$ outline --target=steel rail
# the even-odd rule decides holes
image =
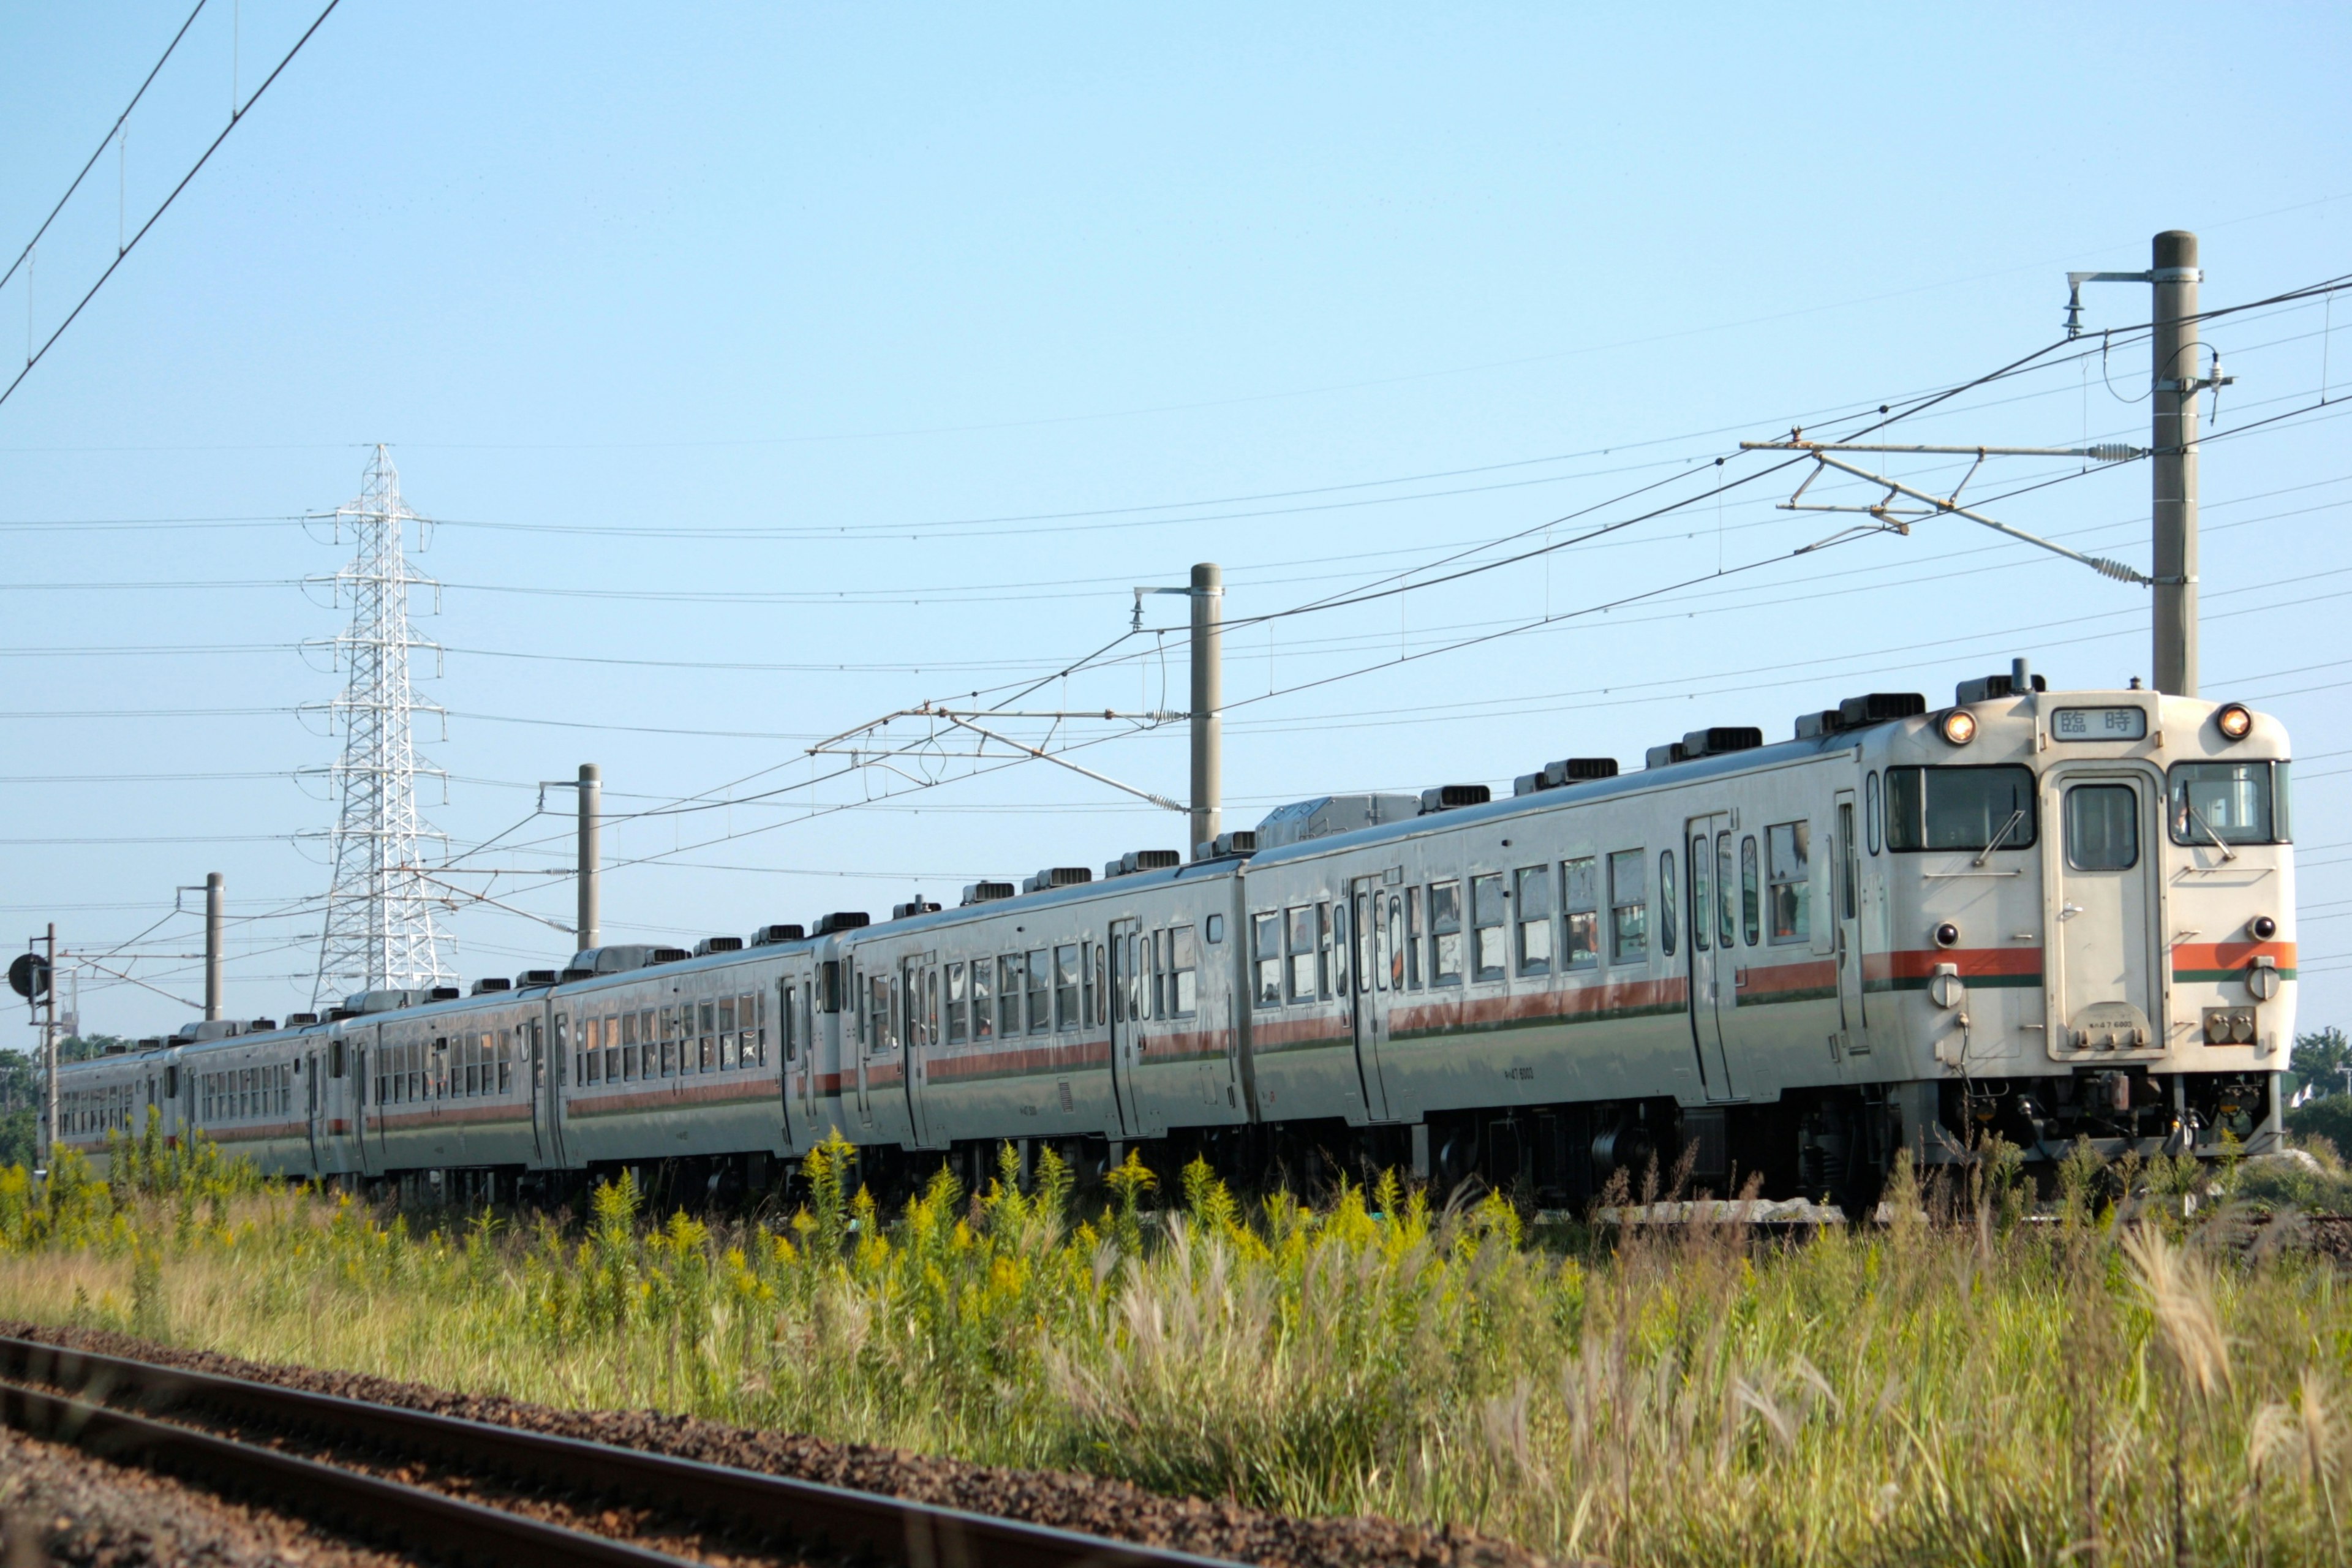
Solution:
[[[354,1521],[432,1551],[474,1555],[529,1540],[533,1560],[585,1564],[674,1564],[683,1559],[151,1417],[184,1412],[291,1430],[328,1443],[414,1454],[461,1473],[488,1475],[575,1498],[641,1503],[684,1519],[729,1521],[740,1531],[924,1568],[1231,1568],[1206,1557],[880,1494],[548,1434],[91,1352],[38,1341],[0,1337],[0,1380],[31,1379],[48,1389],[0,1381],[0,1420],[114,1458],[194,1470],[204,1480],[268,1493],[274,1506]]]

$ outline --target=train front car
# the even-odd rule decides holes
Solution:
[[[2287,737],[2279,722],[2241,706],[2141,691],[2050,691],[2019,675],[1963,683],[1951,708],[1867,730],[1861,738],[1864,826],[1854,891],[1864,929],[1863,1021],[1917,1153],[1930,1163],[1964,1160],[1971,1144],[1997,1133],[2037,1161],[2056,1161],[2084,1138],[2101,1156],[2261,1152],[2279,1140],[2277,1079],[2294,1035],[2294,878],[2289,830]]]

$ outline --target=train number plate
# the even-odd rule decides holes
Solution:
[[[2136,706],[2120,707],[2058,709],[2053,716],[2052,733],[2054,739],[2064,742],[2137,741],[2146,738],[2147,727],[2146,710]]]

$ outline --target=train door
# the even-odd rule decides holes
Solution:
[[[560,1169],[566,1163],[562,1130],[563,1089],[568,1079],[569,1016],[558,1012],[550,1017],[534,1017],[528,1022],[531,1063],[534,1147],[541,1166]]]
[[[801,1026],[799,1005],[804,982],[797,975],[786,974],[776,981],[780,1083],[780,1109],[787,1148],[802,1148],[813,1140],[805,1083],[808,1077],[809,1040]]]
[[[1141,942],[1137,921],[1130,919],[1114,920],[1109,928],[1109,1056],[1114,1096],[1124,1135],[1140,1136],[1144,1124],[1135,1082],[1138,1025],[1142,1016]]]
[[[380,1163],[370,1160],[366,1137],[367,1121],[376,1097],[372,1073],[373,1065],[380,1057],[371,1031],[363,1029],[338,1037],[331,1047],[343,1051],[351,1084],[347,1098],[350,1114],[346,1126],[352,1142],[347,1153],[349,1167],[366,1176],[380,1169]]]
[[[1725,1034],[1737,1005],[1737,952],[1729,940],[1728,886],[1724,868],[1730,840],[1728,814],[1720,813],[1686,819],[1688,909],[1687,919],[1688,1007],[1697,1066],[1706,1099],[1714,1101],[1734,1099],[1736,1089],[1726,1052]]]
[[[324,1087],[320,1054],[314,1048],[304,1052],[301,1060],[301,1074],[306,1085],[305,1094],[306,1129],[312,1173],[322,1174],[325,1167],[321,1144],[321,1120],[324,1113]]]
[[[1360,1078],[1369,1116],[1377,1121],[1389,1119],[1388,1099],[1381,1073],[1381,1052],[1386,1043],[1390,1005],[1387,921],[1382,918],[1385,879],[1376,876],[1353,879],[1346,903],[1346,929],[1340,935],[1340,946],[1351,956],[1347,967],[1353,973],[1347,985]]]
[[[928,1057],[937,1042],[939,1014],[939,975],[936,951],[902,962],[900,991],[904,1019],[905,1087],[908,1100],[910,1134],[917,1147],[929,1144],[927,1100]]]
[[[1861,919],[1860,858],[1854,791],[1842,789],[1835,794],[1832,892],[1835,930],[1834,953],[1840,1009],[1840,1055],[1867,1054],[1870,1049],[1864,975],[1864,947]]]
[[[2091,764],[2052,770],[2044,801],[2045,829],[2058,841],[2045,851],[2044,866],[2054,866],[2051,952],[2045,980],[2053,1045],[2076,1049],[2138,1051],[2161,1045],[2160,857],[2151,851],[2157,817],[2153,781],[2137,771]]]

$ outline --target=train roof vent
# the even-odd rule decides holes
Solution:
[[[1255,853],[1258,847],[1259,833],[1249,829],[1234,829],[1222,833],[1213,840],[1196,847],[1196,859],[1212,859],[1246,858]]]
[[[664,945],[652,948],[651,963],[656,965],[682,962],[693,956],[686,948]]]
[[[1181,851],[1167,849],[1130,850],[1106,868],[1106,875],[1125,875],[1177,868],[1184,862]]]
[[[1519,776],[1515,782],[1514,795],[1523,795],[1589,781],[1618,776],[1619,765],[1615,758],[1567,758],[1549,763],[1536,773]]]
[[[1925,694],[1914,693],[1874,692],[1843,700],[1839,706],[1840,720],[1847,728],[1855,728],[1923,715],[1927,708]]]
[[[1421,814],[1421,799],[1413,795],[1365,793],[1318,797],[1277,807],[1262,819],[1256,829],[1256,847],[1269,849],[1414,817]]]
[[[142,1053],[161,1049],[172,1043],[167,1037],[142,1037],[137,1044],[137,1047]]]
[[[127,1055],[130,1048],[128,1043],[118,1039],[107,1043],[102,1048],[102,1054],[108,1056]]]
[[[595,978],[596,972],[592,968],[572,965],[565,967],[562,972],[561,978],[563,983],[570,983]]]
[[[252,1020],[247,1025],[247,1032],[255,1034],[274,1032],[279,1027],[277,1020],[264,1017]]]
[[[868,926],[871,917],[865,911],[834,911],[820,917],[814,929],[814,934],[819,937]]]
[[[1958,682],[1955,691],[1955,705],[1961,705],[2020,695],[2019,686],[2013,672],[1993,675]],[[2046,679],[2038,673],[2028,676],[2031,691],[2039,692],[2048,690]]]
[[[345,1007],[330,1007],[327,1016],[329,1023],[339,1022],[362,1016],[356,1010]]]
[[[435,1002],[453,1000],[458,999],[462,994],[457,986],[435,986],[430,989],[429,1000]]]
[[[693,950],[693,955],[698,957],[741,951],[744,944],[740,937],[730,935],[714,935],[703,938],[697,942]]]
[[[1681,741],[1648,748],[1645,753],[1645,769],[1656,769],[1690,760],[1690,756]]]
[[[531,969],[524,972],[517,977],[516,985],[520,988],[551,986],[560,983],[562,977],[558,971],[551,969]]]
[[[507,977],[484,977],[474,982],[471,987],[470,994],[478,996],[488,994],[509,992],[513,984]]]
[[[1717,726],[1687,732],[1680,744],[1685,758],[1712,756],[1760,747],[1764,743],[1760,728],[1747,726]]]
[[[1010,899],[1015,896],[1016,889],[1011,881],[980,881],[964,886],[961,902],[962,907]]]
[[[304,1027],[317,1026],[320,1021],[320,1015],[305,1011],[289,1015],[287,1021],[288,1027]]]
[[[399,989],[381,989],[368,991],[346,997],[345,1005],[359,1014],[369,1014],[394,1010],[407,1006],[423,998],[423,993]]]
[[[1487,784],[1447,784],[1424,790],[1420,796],[1420,812],[1424,815],[1487,803],[1491,798],[1491,792]]]
[[[756,947],[803,941],[807,935],[804,927],[797,923],[771,923],[756,928],[751,937],[751,945]]]
[[[939,912],[941,907],[938,902],[918,899],[894,905],[892,917],[893,921],[915,918],[926,914]]]
[[[1022,889],[1025,893],[1087,884],[1093,880],[1092,872],[1086,867],[1054,867],[1044,868],[1024,881]]]

